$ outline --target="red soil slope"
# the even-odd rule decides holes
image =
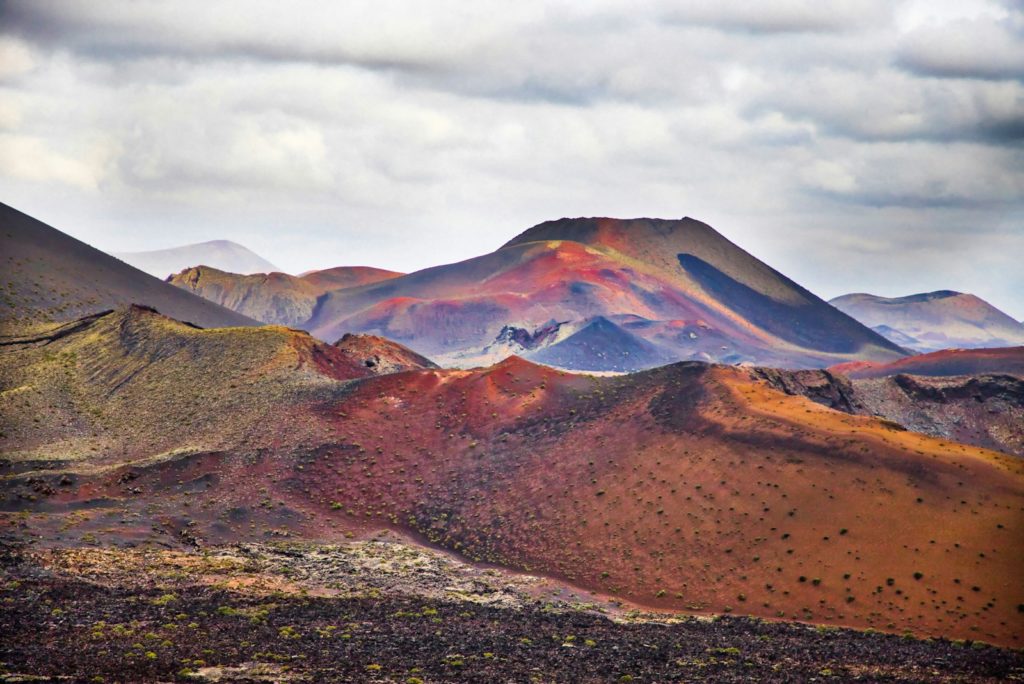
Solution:
[[[415,370],[366,378],[366,366],[344,363],[343,352],[290,330],[198,331],[139,310],[111,316],[42,347],[24,346],[0,356],[0,391],[19,398],[3,416],[2,511],[12,533],[27,530],[45,543],[120,542],[163,544],[296,536],[327,539],[392,527],[479,561],[554,576],[595,591],[658,608],[737,613],[1023,644],[1021,571],[1024,566],[1024,465],[1018,459],[905,431],[873,418],[848,415],[772,389],[745,370],[691,363],[628,376],[601,378],[571,375],[515,358],[475,371]]]
[[[741,250],[705,224],[690,219],[672,220],[565,219],[535,226],[494,253],[454,264],[432,268],[376,284],[327,293],[304,328],[325,340],[349,331],[367,332],[395,339],[435,358],[467,366],[480,360],[477,356],[507,324],[531,330],[555,320],[579,323],[600,316],[615,322],[640,323],[630,333],[642,335],[672,358],[805,366],[819,366],[848,358],[896,359],[903,351]],[[686,334],[671,334],[671,330],[687,330]]]
[[[830,371],[844,374],[852,378],[878,378],[901,374],[932,376],[950,376],[992,374],[1005,374],[1024,377],[1024,347],[1009,347],[989,349],[949,349],[905,358],[886,364],[859,362],[841,364],[831,367]]]
[[[381,374],[435,368],[439,368],[433,362],[403,346],[381,337],[369,335],[346,334],[333,345],[341,352],[375,374]]]

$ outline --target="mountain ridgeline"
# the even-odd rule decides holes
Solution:
[[[256,320],[170,285],[150,275],[6,205],[0,203],[0,261],[6,281],[4,296],[0,298],[0,334],[16,333],[41,323],[70,321],[83,316],[133,303],[149,305],[175,318],[205,327],[249,326],[260,325]]]
[[[928,352],[951,348],[982,348],[1020,346],[1024,345],[1024,325],[977,296],[948,290],[944,290],[895,298],[888,298],[862,293],[845,295],[831,300],[831,304],[899,345],[920,352]]]
[[[399,273],[368,267],[342,267],[308,272],[298,276],[277,272],[242,275],[200,265],[185,269],[168,277],[167,282],[243,314],[270,324],[300,326],[312,316],[320,297],[331,290],[348,288],[398,277]]]
[[[631,371],[680,360],[806,367],[820,367],[851,360],[891,361],[906,354],[902,348],[841,312],[727,240],[708,225],[695,220],[580,218],[545,222],[526,231],[491,254],[402,275],[385,272],[361,282],[303,293],[301,306],[280,304],[282,287],[269,276],[242,276],[191,269],[171,277],[170,282],[264,321],[294,325],[328,341],[349,332],[366,333],[392,338],[446,365],[465,367],[491,363],[511,353],[574,370]],[[505,329],[521,330],[530,341],[553,326],[557,331],[526,347],[503,337]]]
[[[228,240],[213,240],[204,242],[166,249],[136,252],[116,252],[114,256],[154,276],[162,279],[185,268],[200,264],[239,274],[246,274],[279,271],[276,266],[244,246]]]
[[[239,276],[198,266],[165,283],[5,207],[2,236],[8,276],[0,351],[0,565],[19,568],[19,580],[0,587],[18,615],[3,621],[8,631],[24,622],[73,631],[97,661],[117,652],[155,680],[154,662],[182,677],[183,651],[224,632],[199,621],[214,615],[247,632],[236,639],[238,658],[255,662],[291,643],[360,642],[378,654],[382,644],[365,609],[383,605],[363,581],[364,570],[402,572],[377,556],[350,567],[359,591],[323,597],[335,613],[300,623],[278,599],[294,578],[275,564],[252,580],[204,575],[229,554],[250,569],[252,543],[284,555],[309,553],[334,592],[340,586],[326,557],[347,565],[341,544],[377,545],[384,535],[455,554],[475,573],[526,573],[621,610],[645,608],[703,615],[732,614],[1016,645],[1024,644],[1021,513],[1024,508],[1024,349],[950,350],[912,357],[695,221],[576,219],[541,224],[488,256],[408,274],[343,268],[297,276]],[[68,601],[83,592],[51,581],[89,556],[118,566],[138,553],[145,566],[127,600]],[[420,599],[387,618],[419,631],[471,601],[504,601],[500,596],[404,560],[405,575],[451,604],[429,617]],[[557,647],[565,659],[612,651],[575,623]],[[316,335],[284,325],[260,325],[195,293],[304,323]],[[213,603],[194,603],[149,561],[159,554]],[[751,360],[831,368],[790,370],[733,364]],[[429,347],[465,367],[442,367],[421,352]],[[563,367],[632,372],[624,374],[570,373]],[[242,584],[263,598],[239,600]],[[512,648],[529,649],[517,628]],[[92,591],[106,591],[88,568]],[[745,629],[726,618],[722,630]],[[829,641],[833,632],[804,630]]]

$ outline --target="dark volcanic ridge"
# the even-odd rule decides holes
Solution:
[[[584,323],[581,328],[567,337],[526,355],[530,360],[547,365],[573,370],[626,372],[646,369],[670,363],[674,360],[672,354],[641,338],[634,335],[602,316],[598,316]]]
[[[3,265],[6,289],[0,300],[0,335],[22,334],[41,324],[71,321],[83,316],[129,304],[136,303],[155,307],[175,318],[206,327],[245,326],[259,325],[256,321],[163,282],[6,205],[0,204],[0,261]]]

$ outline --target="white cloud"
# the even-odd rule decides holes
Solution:
[[[898,61],[909,69],[922,74],[953,78],[1024,79],[1024,11],[1002,17],[983,16],[975,18],[962,18],[942,23],[930,23],[907,34],[902,43]]]
[[[24,41],[8,36],[0,35],[0,83],[30,73],[35,66],[36,60],[30,48]]]
[[[673,8],[666,14],[675,21],[710,25],[725,29],[770,33],[839,32],[852,31],[884,22],[890,17],[890,3],[880,0],[834,0],[830,2],[822,2],[815,0],[777,0],[771,3],[752,3],[741,0],[719,0],[715,2],[692,2],[673,3]]]
[[[825,3],[795,0],[778,3],[626,1],[478,3],[353,2],[344,4],[247,2],[15,2],[0,3],[0,189],[6,201],[108,249],[141,249],[222,236],[245,243],[294,271],[352,262],[410,269],[490,251],[532,223],[564,215],[689,215],[704,219],[810,288],[825,293],[854,273],[868,290],[896,277],[895,261],[877,273],[878,244],[897,244],[910,268],[898,277],[901,288],[943,277],[942,253],[968,230],[991,236],[1021,226],[1024,169],[1018,153],[1024,134],[1024,87],[1014,64],[1021,43],[1015,8],[991,0]],[[990,243],[975,238],[971,265],[961,265],[960,282],[1015,282],[1006,262],[984,254]],[[844,254],[844,273],[819,264]]]
[[[63,154],[51,148],[44,139],[32,137],[0,133],[0,165],[5,175],[15,179],[33,181],[46,184],[51,183],[70,185],[85,189],[96,189],[102,179],[102,170],[106,156],[101,150],[84,150],[83,158]]]

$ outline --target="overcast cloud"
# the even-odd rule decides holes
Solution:
[[[893,296],[944,288],[975,292],[1018,318],[1024,318],[1024,14],[1012,0],[786,0],[778,2],[396,2],[0,2],[0,199],[108,252],[142,250],[218,238],[236,239],[291,272],[350,263],[409,270],[489,252],[532,224],[560,216],[691,216],[707,221],[735,242],[826,298],[854,290]]]

